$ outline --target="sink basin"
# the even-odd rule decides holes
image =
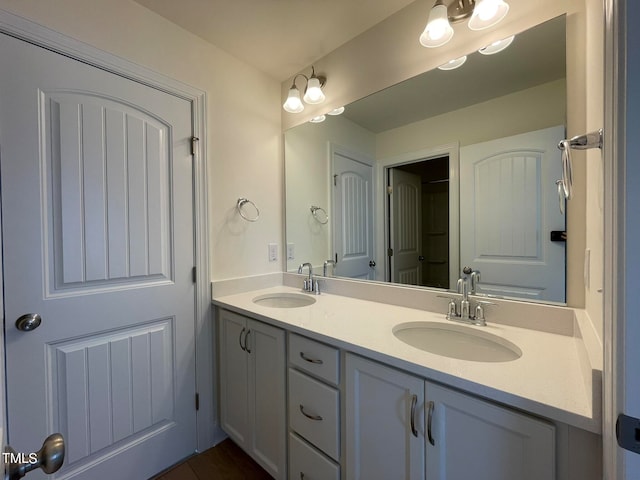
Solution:
[[[316,300],[311,295],[292,293],[274,293],[272,294],[267,294],[256,297],[251,300],[256,304],[262,306],[276,308],[295,308],[307,306],[313,304]]]
[[[516,345],[509,341],[480,329],[484,327],[475,327],[435,322],[410,322],[398,325],[392,329],[396,337],[407,344],[424,351],[452,358],[482,362],[504,362],[516,360],[522,356],[522,351]]]

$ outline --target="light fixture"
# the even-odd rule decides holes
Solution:
[[[510,6],[502,0],[477,0],[471,19],[469,20],[468,27],[472,30],[480,30],[488,28],[496,24],[504,18],[508,12]]]
[[[430,12],[427,24],[419,40],[422,45],[429,48],[439,47],[447,43],[453,37],[453,29],[450,24],[447,13],[447,7],[444,5],[443,0],[437,0]]]
[[[466,62],[467,58],[467,56],[463,56],[456,59],[451,60],[448,62],[444,64],[439,66],[438,69],[447,71],[448,70],[453,70],[460,67],[461,66]]]
[[[326,113],[329,115],[330,115],[334,116],[342,114],[345,110],[345,107],[343,106],[336,108]]]
[[[309,121],[312,123],[320,123],[325,121],[326,117],[324,114],[322,115],[320,115],[312,117]]]
[[[316,76],[314,68],[312,65],[312,72],[310,78],[303,74],[298,74],[294,77],[286,100],[283,105],[283,109],[290,113],[301,113],[304,109],[303,101],[308,104],[317,104],[321,103],[326,99],[322,88],[326,81],[326,77],[322,76]],[[303,77],[306,81],[304,94],[301,100],[299,91],[296,82],[299,77]]]
[[[478,52],[484,55],[492,55],[500,52],[506,49],[514,40],[515,36],[511,36],[504,39],[496,41],[478,50]]]
[[[452,23],[458,23],[470,17],[468,25],[471,30],[481,30],[495,25],[505,17],[509,9],[509,5],[503,0],[446,0],[448,7],[443,0],[437,0],[430,11],[427,24],[423,32],[420,36],[420,42],[423,46],[431,48],[445,45],[453,36]]]

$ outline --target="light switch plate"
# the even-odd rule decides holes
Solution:
[[[269,258],[269,262],[274,262],[278,260],[278,245],[275,243],[269,243],[268,246]]]
[[[293,243],[287,243],[287,259],[290,260],[294,260],[295,258],[295,244]]]

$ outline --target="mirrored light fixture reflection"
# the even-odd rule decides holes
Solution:
[[[326,120],[326,116],[323,114],[324,115],[320,115],[312,117],[309,121],[312,123],[320,123],[325,121]]]
[[[422,45],[429,48],[439,47],[450,41],[454,33],[451,23],[457,23],[469,18],[468,26],[472,30],[480,30],[494,26],[505,17],[509,9],[509,5],[503,0],[437,0],[430,11],[427,24],[419,39]]]
[[[304,109],[304,103],[311,104],[321,104],[325,99],[325,95],[322,89],[326,81],[326,77],[322,76],[316,76],[314,67],[312,65],[312,72],[310,78],[303,74],[298,74],[294,77],[286,100],[283,105],[283,109],[290,113],[301,113]],[[304,92],[302,99],[300,97],[300,92],[297,87],[296,82],[299,77],[304,78],[306,82]]]
[[[492,43],[478,50],[478,52],[484,55],[492,55],[500,52],[506,49],[514,40],[515,36],[511,36],[506,38]]]
[[[345,107],[344,106],[333,109],[326,114],[334,116],[342,114],[345,110]]]
[[[456,59],[451,60],[448,62],[444,64],[439,66],[438,69],[447,71],[449,70],[453,70],[460,67],[466,62],[467,58],[467,56],[463,56]]]

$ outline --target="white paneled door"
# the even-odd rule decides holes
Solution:
[[[559,302],[565,302],[565,242],[551,240],[551,231],[565,231],[565,218],[560,212],[556,181],[561,175],[561,159],[557,144],[564,136],[564,127],[558,126],[460,148],[460,268],[468,266],[481,272],[479,292],[493,295]]]
[[[391,168],[389,172],[389,181],[391,188],[389,195],[390,203],[389,211],[391,228],[390,229],[390,246],[393,252],[390,259],[391,282],[413,285],[422,285],[422,265],[423,259],[421,250],[422,246],[422,188],[420,176],[397,168]]]
[[[191,136],[192,119],[191,102],[4,35],[0,35],[0,132],[8,425],[8,440],[18,452],[33,452],[51,432],[62,432],[67,446],[65,464],[56,479],[145,479],[192,453],[196,447],[194,314],[195,290],[192,275],[194,260]],[[23,314],[40,314],[42,325],[31,331],[20,331],[14,324]]]
[[[367,163],[363,155],[343,151],[334,147],[332,154],[333,184],[333,209],[334,213],[333,224],[333,242],[337,264],[334,269],[337,276],[371,280],[375,278],[375,270],[373,238],[373,167]]]

